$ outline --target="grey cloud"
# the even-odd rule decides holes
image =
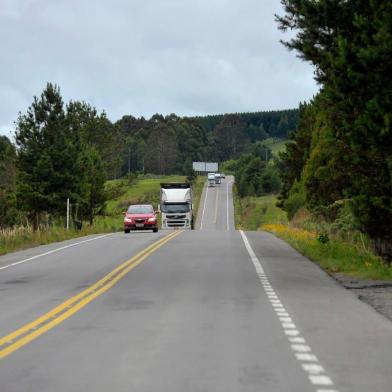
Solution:
[[[74,99],[84,100],[107,112],[111,119],[115,120],[126,114],[149,116],[156,112],[188,115],[242,111],[265,110],[296,107],[300,101],[309,99],[317,90],[311,66],[302,62],[277,42],[284,36],[278,31],[273,14],[282,12],[279,0],[166,0],[144,1],[117,0],[113,1],[59,0],[1,0],[0,13],[0,38],[2,42],[2,59],[0,66],[0,133],[11,127],[19,111],[25,112],[34,95],[39,95],[48,80],[59,84],[65,100]]]

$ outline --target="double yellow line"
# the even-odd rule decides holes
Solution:
[[[82,292],[64,302],[42,316],[5,336],[0,339],[0,359],[2,359],[56,326],[84,307],[89,303],[112,287],[144,260],[167,242],[181,234],[181,231],[176,231],[157,241],[140,252],[130,259],[126,261],[112,271],[97,282]]]

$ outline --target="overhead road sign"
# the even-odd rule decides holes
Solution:
[[[217,172],[218,170],[218,163],[216,162],[193,162],[193,170],[197,172]]]

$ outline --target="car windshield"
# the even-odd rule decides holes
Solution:
[[[162,204],[161,208],[162,212],[167,213],[186,213],[190,211],[190,207],[188,203],[179,203],[177,204]]]
[[[150,214],[154,212],[153,207],[148,205],[147,206],[141,205],[132,205],[131,207],[130,205],[127,211],[128,214]]]

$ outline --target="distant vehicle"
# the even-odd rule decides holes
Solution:
[[[216,184],[220,184],[221,182],[221,177],[220,173],[216,173],[215,176],[215,182]]]
[[[151,230],[154,232],[158,232],[157,214],[154,210],[152,205],[130,205],[127,210],[124,214],[124,233],[128,233],[132,230]]]
[[[172,228],[193,229],[194,222],[192,198],[192,191],[189,183],[161,183],[160,210],[162,214],[162,228]]]
[[[220,174],[221,178],[225,179],[225,175],[226,174],[222,173]]]
[[[215,173],[208,173],[208,186],[211,187],[215,187],[216,183],[215,177]]]

